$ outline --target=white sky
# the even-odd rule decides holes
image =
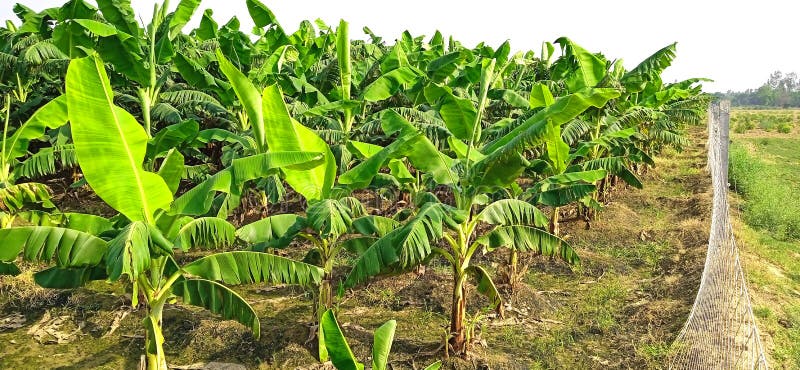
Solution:
[[[677,58],[664,75],[667,82],[694,77],[708,77],[716,81],[704,84],[706,91],[741,90],[760,87],[774,70],[800,72],[800,2],[788,0],[729,1],[709,0],[674,0],[670,1],[624,0],[519,1],[503,0],[482,1],[466,0],[457,1],[417,0],[396,1],[376,0],[338,0],[318,1],[262,0],[276,15],[287,32],[293,32],[301,20],[321,18],[330,25],[335,25],[341,17],[350,23],[351,37],[363,37],[360,30],[365,24],[385,40],[392,41],[407,29],[414,35],[432,35],[437,28],[446,36],[452,35],[470,48],[482,40],[495,47],[508,38],[514,50],[540,50],[542,41],[551,41],[565,35],[592,52],[602,52],[610,59],[624,59],[626,67],[631,68],[658,49],[674,41],[678,42]],[[244,0],[202,0],[201,6],[190,26],[196,25],[203,9],[213,8],[215,20],[222,25],[235,14],[240,20],[244,31],[248,32],[253,27]],[[150,19],[154,0],[131,0],[141,18]],[[63,4],[63,0],[20,0],[26,6],[38,10]],[[14,0],[0,0],[0,20],[17,19],[12,10]],[[180,0],[171,0],[173,8]]]

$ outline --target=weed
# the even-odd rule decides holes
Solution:
[[[650,365],[657,367],[657,365],[665,363],[666,360],[670,353],[670,345],[667,343],[647,343],[638,348],[637,350],[640,354],[646,361]]]
[[[761,306],[759,307],[753,307],[753,314],[757,317],[764,319],[769,318],[773,315],[772,310],[768,307]]]

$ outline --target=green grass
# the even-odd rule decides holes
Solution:
[[[796,366],[800,366],[800,306],[795,306],[787,309],[785,321],[778,320],[778,324],[788,329],[781,335],[781,339],[785,339],[789,344],[776,351],[778,356],[787,359],[792,359],[795,363]]]
[[[734,188],[744,196],[747,201],[744,210],[745,221],[752,226],[772,232],[779,240],[791,240],[800,239],[800,202],[796,201],[800,198],[800,151],[797,150],[800,140],[796,139],[768,138],[759,138],[735,142],[730,151],[730,177]],[[750,152],[752,146],[757,154]]]
[[[666,343],[653,343],[651,344],[645,344],[638,348],[641,355],[651,364],[657,366],[663,365],[667,359],[670,353],[670,345]]]
[[[774,368],[800,368],[800,273],[800,204],[797,200],[800,195],[800,140],[796,129],[785,137],[776,137],[770,134],[734,136],[734,144],[731,149],[730,180],[734,187],[744,198],[742,219],[747,223],[738,227],[738,240],[743,252],[743,262],[752,294],[753,313],[758,320],[761,332],[769,334],[772,340],[767,343]]]
[[[650,271],[651,275],[655,275],[659,262],[663,256],[663,251],[669,248],[669,245],[659,242],[651,242],[647,243],[643,243],[632,248],[629,246],[613,246],[609,248],[607,253],[612,257],[623,260],[626,266],[630,266],[638,268],[644,268]]]
[[[761,306],[757,307],[753,307],[753,312],[756,317],[763,319],[767,319],[773,316],[772,311],[769,307],[766,307]]]
[[[587,291],[584,301],[585,304],[578,306],[576,312],[578,318],[583,318],[589,326],[589,331],[598,330],[601,332],[606,332],[616,327],[618,323],[616,319],[621,309],[619,302],[623,301],[627,294],[623,285],[617,279],[607,279],[606,281],[595,284]]]

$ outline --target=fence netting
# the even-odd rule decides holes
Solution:
[[[769,369],[754,317],[729,215],[728,192],[728,159],[730,103],[723,101],[712,104],[709,109],[708,169],[712,178],[713,196],[711,223],[707,254],[700,286],[687,322],[673,344],[670,361],[670,369]]]

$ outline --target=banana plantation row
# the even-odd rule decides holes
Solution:
[[[466,288],[473,285],[493,309],[501,310],[503,299],[489,270],[473,262],[477,256],[505,247],[511,251],[505,270],[514,282],[518,254],[539,254],[577,265],[579,253],[558,236],[560,207],[576,207],[586,217],[597,217],[605,193],[614,183],[642,187],[637,177],[661,148],[686,144],[680,127],[699,120],[708,101],[696,79],[666,84],[659,77],[675,56],[675,44],[664,47],[630,70],[565,38],[543,43],[540,51],[513,54],[507,42],[495,48],[482,43],[471,49],[437,32],[430,39],[405,33],[392,45],[365,28],[366,40],[352,39],[345,20],[335,27],[304,21],[294,33],[286,33],[271,11],[257,0],[245,1],[256,28],[250,34],[241,32],[236,17],[220,26],[207,9],[196,30],[183,31],[201,0],[182,0],[171,13],[167,4],[156,5],[150,24],[140,26],[128,0],[97,0],[98,8],[81,0],[70,0],[60,7],[37,12],[19,4],[13,8],[20,19],[0,29],[0,87],[4,96],[1,187],[0,274],[20,274],[20,263],[40,269],[34,275],[36,283],[46,288],[73,289],[96,279],[121,284],[131,293],[132,306],[146,306],[146,358],[149,369],[165,369],[161,314],[168,301],[199,306],[251,328],[257,338],[261,332],[259,314],[230,287],[242,284],[297,284],[308,288],[316,298],[318,357],[341,368],[363,367],[351,353],[331,311],[339,296],[378,276],[404,273],[434,259],[450,264],[453,279],[449,348],[457,354],[467,355],[472,334],[466,324]],[[74,175],[75,187],[86,186],[117,213],[112,216],[59,211],[44,180]],[[268,215],[244,225],[238,218],[243,204],[261,209],[287,199],[302,200],[302,212]],[[394,330],[392,321],[377,332],[372,368],[384,369]],[[395,201],[399,206],[383,214],[370,214],[357,195],[369,192]],[[283,248],[301,248],[306,254],[301,262],[273,254]],[[201,249],[201,257],[181,265],[179,255]],[[345,271],[346,278],[334,279],[333,268]]]

